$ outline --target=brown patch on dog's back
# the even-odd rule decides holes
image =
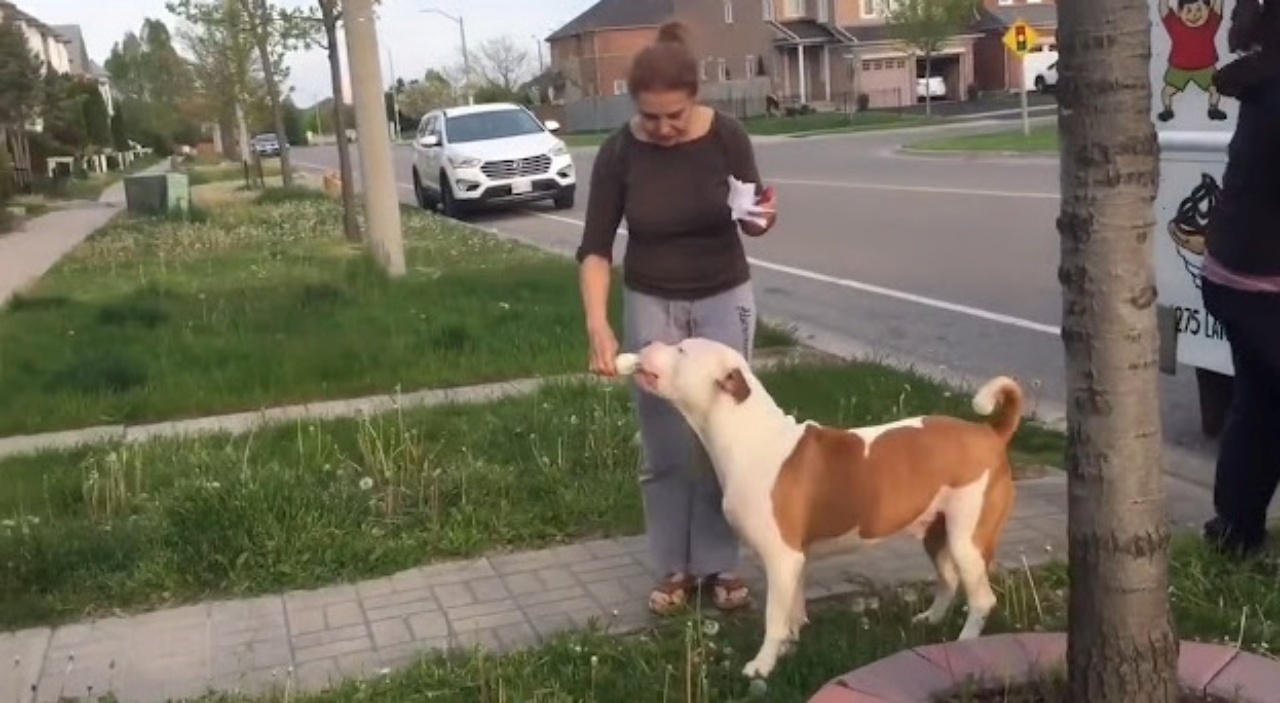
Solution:
[[[774,515],[785,543],[801,552],[812,544],[857,532],[860,539],[871,540],[888,537],[909,527],[930,509],[942,488],[960,488],[971,484],[989,470],[991,483],[1011,481],[1003,442],[990,427],[943,416],[927,417],[920,427],[902,426],[885,431],[872,441],[870,455],[862,436],[852,431],[809,425],[789,457],[784,461],[772,491]],[[988,485],[987,498],[1011,498],[1011,491]],[[1000,525],[980,524],[980,528],[999,528],[1004,520],[993,520]],[[988,523],[987,511],[1000,506],[984,506],[983,522]]]

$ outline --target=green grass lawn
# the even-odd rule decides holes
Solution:
[[[1033,127],[1029,136],[1023,134],[1021,129],[958,137],[923,140],[909,145],[909,149],[921,151],[956,152],[1054,153],[1059,152],[1057,126]]]
[[[244,166],[239,163],[219,162],[211,163],[198,161],[182,167],[182,171],[187,174],[190,185],[194,186],[225,181],[244,180]],[[261,169],[264,177],[280,176],[281,172],[281,166],[278,158],[264,159]],[[253,176],[257,177],[257,166],[251,166]]]
[[[565,634],[538,648],[497,656],[477,652],[430,655],[406,668],[369,681],[350,681],[324,693],[309,695],[292,693],[254,699],[218,695],[200,699],[205,703],[392,703],[428,701],[435,703],[505,703],[510,701],[557,703],[739,703],[804,703],[831,678],[911,647],[952,640],[959,631],[964,615],[960,602],[953,608],[950,620],[939,626],[910,623],[910,616],[926,607],[932,594],[924,585],[908,585],[810,605],[810,620],[795,651],[781,660],[763,691],[751,687],[739,671],[758,648],[763,628],[757,613],[723,619],[697,614],[675,619],[636,635],[617,636],[601,630]],[[1239,641],[1243,649],[1267,654],[1280,648],[1280,593],[1274,586],[1278,571],[1274,559],[1243,567],[1220,560],[1186,537],[1175,542],[1171,576],[1172,607],[1177,631],[1181,638],[1219,643]],[[1066,568],[1056,565],[1004,575],[994,582],[1000,600],[985,633],[1066,630]],[[950,702],[1068,703],[1064,693],[1055,698],[1047,686],[1036,696],[990,690],[984,698],[954,695]]]
[[[0,462],[0,594],[0,630],[121,610],[144,609],[216,596],[244,596],[380,576],[432,561],[510,549],[525,549],[589,537],[637,534],[642,528],[634,422],[626,385],[577,382],[550,386],[535,394],[482,405],[420,409],[367,419],[276,427],[250,436],[161,441],[52,453]],[[785,365],[761,375],[781,405],[800,416],[843,425],[862,425],[925,412],[968,413],[969,398],[917,377],[868,364]],[[1062,436],[1025,424],[1015,441],[1015,461],[1028,466],[1061,465]]]
[[[825,112],[791,117],[759,117],[742,120],[748,132],[754,135],[771,136],[824,132],[856,131],[914,126],[924,122],[924,118],[913,115],[903,115],[887,112],[866,112],[851,114],[845,113]],[[561,136],[570,147],[597,146],[613,132],[569,133]]]
[[[570,260],[507,241],[424,212],[406,209],[403,218],[409,275],[390,282],[370,262],[363,248],[342,241],[340,205],[319,195],[282,200],[267,190],[268,204],[227,203],[194,220],[122,219],[96,234],[61,263],[30,292],[14,299],[0,317],[0,383],[6,402],[0,406],[0,436],[114,423],[135,423],[236,411],[303,402],[584,370],[587,351],[575,267]],[[788,336],[776,329],[763,329],[758,345],[787,344]]]

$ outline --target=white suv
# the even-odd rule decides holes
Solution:
[[[519,203],[550,199],[558,210],[574,207],[576,175],[572,158],[564,142],[552,134],[560,126],[552,120],[544,124],[525,107],[509,103],[491,103],[448,108],[427,113],[420,122],[414,144],[415,154],[412,177],[416,200],[423,208],[434,209],[438,204],[446,216],[457,217],[468,209],[489,205]]]

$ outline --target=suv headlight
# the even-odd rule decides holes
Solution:
[[[553,157],[563,156],[569,153],[566,145],[563,142],[559,142],[549,150],[548,154]]]
[[[475,158],[459,155],[449,155],[448,160],[452,167],[461,169],[466,168],[474,168],[478,167],[482,164],[482,160]]]

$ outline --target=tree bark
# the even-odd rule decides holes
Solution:
[[[326,46],[333,96],[333,122],[339,165],[344,235],[348,241],[359,242],[363,239],[357,218],[357,205],[354,187],[350,145],[348,139],[343,111],[344,107],[342,77],[337,28],[339,18],[334,3],[323,1],[319,3],[326,37]]]
[[[273,117],[274,127],[280,148],[280,159],[283,187],[292,187],[292,176],[290,146],[288,142],[281,97],[270,50],[270,20],[266,4],[261,0],[242,0],[242,6],[249,20],[253,37],[262,67],[264,80]]]
[[[1059,278],[1063,288],[1062,337],[1066,354],[1069,575],[1068,699],[1093,703],[1175,703],[1178,693],[1177,669],[1178,643],[1171,623],[1168,598],[1168,553],[1171,533],[1165,515],[1158,392],[1156,302],[1151,235],[1159,168],[1156,134],[1151,119],[1149,12],[1147,0],[1079,0],[1059,4],[1061,189]]]

